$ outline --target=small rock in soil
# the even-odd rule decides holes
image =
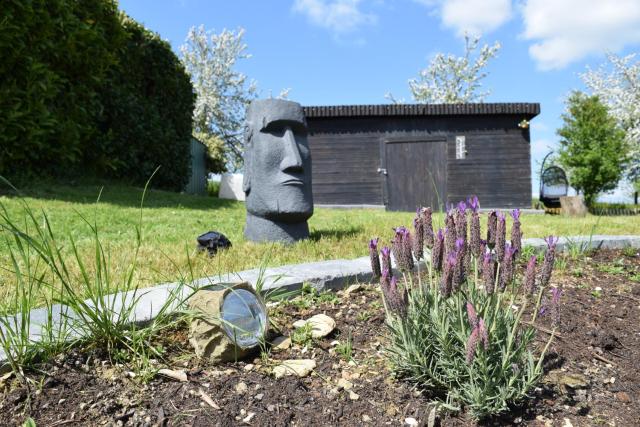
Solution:
[[[280,351],[285,350],[291,347],[292,343],[291,338],[289,337],[284,336],[280,336],[276,338],[275,338],[272,343],[272,350],[276,351]]]
[[[621,402],[626,403],[631,403],[631,398],[628,393],[624,392],[619,392],[615,394],[616,399]]]
[[[349,297],[351,296],[351,294],[362,291],[364,288],[364,286],[363,285],[356,284],[349,286],[344,292],[344,296]]]
[[[350,390],[349,395],[350,400],[354,400],[354,401],[359,399],[361,397],[358,394]]]
[[[418,422],[415,418],[409,417],[407,419],[406,417],[404,421],[408,426],[415,427],[413,426],[418,426]]]
[[[343,378],[340,378],[337,382],[337,384],[339,388],[343,388],[345,390],[351,390],[349,389],[353,388],[353,383]]]
[[[235,390],[237,394],[243,394],[247,392],[248,388],[247,384],[243,382],[239,382],[235,387]]]
[[[307,324],[311,324],[312,329],[311,333],[313,338],[321,338],[326,336],[330,334],[335,328],[336,324],[335,320],[328,316],[324,314],[317,314],[306,320],[299,320],[293,323],[293,327],[297,329],[303,327]]]
[[[293,375],[300,377],[304,377],[308,375],[315,369],[316,365],[315,360],[311,359],[295,359],[293,360],[287,360],[283,361],[280,365],[276,366],[273,370],[276,379],[280,378],[284,376]]]

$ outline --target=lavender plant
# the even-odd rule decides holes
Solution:
[[[397,375],[429,390],[448,404],[465,406],[473,416],[479,419],[506,411],[509,406],[526,398],[541,377],[543,358],[554,334],[539,355],[534,355],[535,321],[552,272],[556,238],[547,238],[549,245],[540,278],[536,280],[535,258],[529,261],[523,281],[515,279],[515,265],[517,245],[504,243],[505,217],[492,212],[488,216],[495,218],[495,229],[488,234],[494,245],[488,245],[480,240],[478,201],[471,204],[471,245],[467,245],[461,229],[456,230],[455,217],[461,218],[461,210],[447,214],[445,233],[441,229],[435,234],[431,256],[424,256],[428,267],[419,280],[414,280],[406,261],[407,252],[401,250],[407,231],[397,227],[394,239],[394,255],[403,274],[401,281],[395,278],[383,255],[381,286],[391,340],[386,351],[393,369]],[[555,287],[551,303],[554,325],[558,325],[561,290]],[[466,269],[464,248],[469,248],[471,270]],[[501,244],[503,253],[501,262],[495,251]],[[452,234],[461,236],[451,244],[449,240]]]

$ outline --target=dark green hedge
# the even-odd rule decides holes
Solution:
[[[168,44],[152,33],[119,12],[115,2],[110,0],[3,0],[0,15],[0,174],[10,177],[91,177],[123,179],[136,184],[143,184],[158,165],[163,166],[154,180],[156,186],[178,190],[182,189],[188,180],[189,166],[189,146],[194,95],[188,76]]]

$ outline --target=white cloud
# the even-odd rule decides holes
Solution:
[[[530,55],[536,61],[539,68],[543,70],[560,69],[591,54],[600,53],[606,50],[617,51],[627,45],[640,42],[640,2],[636,0],[525,0],[522,9],[525,30],[523,35],[525,39],[536,41],[529,48]]]
[[[307,19],[313,24],[331,31],[336,36],[343,34],[352,32],[363,26],[375,24],[378,18],[372,14],[363,12],[360,8],[361,0],[295,0],[293,6],[293,11],[307,16]]]
[[[435,9],[445,27],[453,29],[459,36],[467,32],[473,35],[481,35],[493,31],[509,20],[512,15],[512,4],[511,0],[413,0],[428,7]]]

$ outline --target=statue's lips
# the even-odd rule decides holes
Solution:
[[[282,185],[301,186],[304,186],[304,181],[303,181],[299,179],[289,179],[282,182]]]

